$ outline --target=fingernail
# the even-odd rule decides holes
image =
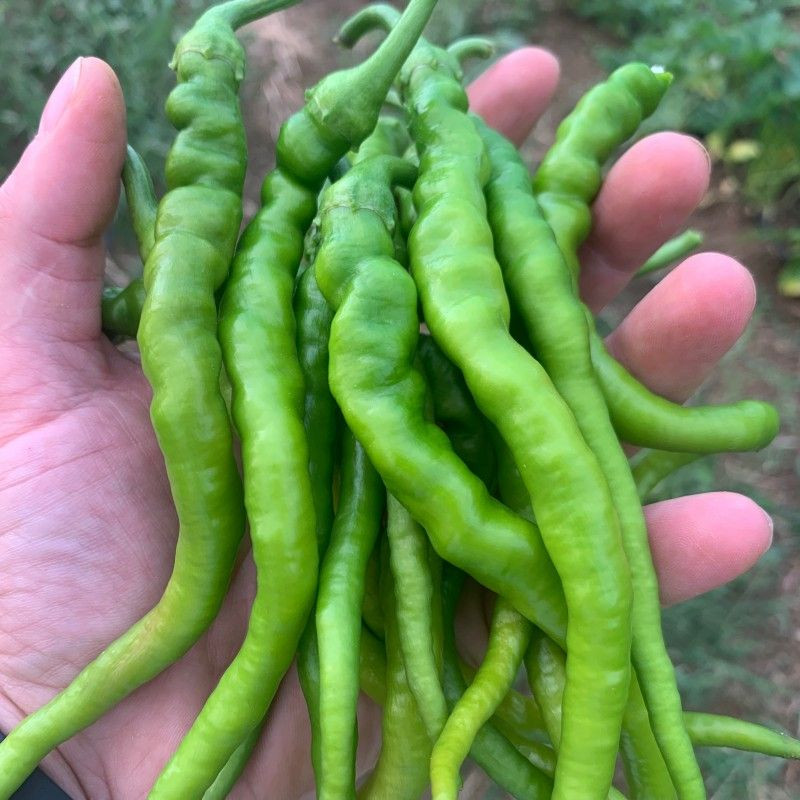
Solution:
[[[705,157],[709,174],[710,174],[713,168],[713,164],[711,156],[708,150],[702,142],[697,139],[694,139],[695,143],[702,152]]]
[[[46,104],[41,116],[38,133],[46,133],[54,128],[65,111],[74,95],[80,80],[83,58],[79,57],[71,65],[63,75],[53,90]]]
[[[774,522],[770,514],[764,511],[764,515],[767,521],[769,532],[769,540],[765,549],[769,549],[772,543],[774,534]]]

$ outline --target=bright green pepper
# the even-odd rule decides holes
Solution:
[[[636,272],[636,277],[641,277],[662,269],[682,259],[700,246],[705,238],[701,231],[693,229],[687,229],[680,234],[667,241],[654,253],[647,260]]]
[[[523,474],[543,540],[563,582],[569,618],[567,645],[569,655],[567,705],[576,711],[565,715],[564,743],[555,778],[554,797],[605,797],[610,786],[630,672],[630,582],[613,505],[597,461],[583,441],[571,415],[541,367],[509,336],[509,312],[500,270],[495,260],[483,193],[489,166],[483,144],[465,113],[467,105],[459,65],[451,56],[421,40],[400,72],[399,83],[411,118],[412,132],[420,157],[420,172],[413,193],[418,216],[409,238],[410,264],[429,330],[445,353],[460,368],[479,408],[501,432]]]
[[[779,428],[779,417],[774,407],[761,401],[747,400],[722,405],[685,407],[654,394],[631,376],[608,352],[596,333],[591,339],[592,360],[610,412],[612,422],[620,439],[634,445],[672,451],[691,452],[701,454],[759,450],[775,438]]]
[[[328,547],[321,566],[316,612],[316,631],[319,656],[319,768],[317,779],[317,795],[321,800],[355,797],[356,740],[356,710],[359,690],[358,669],[361,609],[367,560],[378,537],[384,505],[385,494],[381,481],[361,447],[348,432],[344,437],[339,502]]]
[[[216,338],[216,308],[213,294],[226,277],[239,230],[246,159],[244,131],[236,95],[244,70],[244,51],[233,32],[240,25],[290,4],[294,0],[234,0],[208,10],[179,42],[172,63],[179,81],[167,100],[167,115],[179,131],[166,162],[167,192],[158,205],[155,241],[145,266],[146,299],[138,335],[143,369],[154,390],[150,416],[165,460],[180,527],[173,573],[158,604],[82,671],[63,692],[25,720],[0,744],[0,795],[7,798],[49,750],[93,722],[128,694],[182,656],[198,639],[217,614],[225,594],[245,525],[241,483],[235,461],[227,411],[219,390],[220,350]]]
[[[491,156],[492,172],[487,189],[488,212],[494,235],[495,247],[509,292],[536,355],[572,411],[585,440],[597,456],[611,492],[619,522],[634,589],[632,615],[632,660],[646,697],[653,729],[673,778],[684,788],[702,780],[688,736],[683,727],[682,708],[673,668],[661,634],[658,584],[650,552],[646,524],[630,467],[616,435],[592,365],[589,343],[590,329],[581,303],[572,290],[572,275],[532,192],[527,168],[513,145],[479,120],[475,121]]]
[[[242,445],[245,498],[259,582],[246,639],[156,784],[152,797],[190,797],[207,789],[237,747],[263,718],[283,675],[291,663],[312,605],[316,586],[317,550],[313,500],[308,470],[308,452],[303,420],[303,381],[296,348],[292,296],[306,231],[316,211],[316,195],[332,168],[350,148],[360,143],[374,128],[386,91],[431,13],[436,0],[411,0],[398,27],[362,65],[329,75],[307,93],[306,105],[283,124],[276,148],[277,167],[262,182],[262,206],[242,235],[220,305],[219,337],[233,392],[232,414]]]
[[[445,434],[425,417],[425,383],[414,367],[419,328],[416,291],[410,276],[392,257],[394,250],[391,228],[396,210],[387,182],[379,176],[391,164],[407,182],[413,180],[414,168],[402,161],[371,160],[358,165],[331,189],[343,192],[344,202],[326,217],[333,232],[329,258],[321,248],[315,266],[319,286],[336,311],[331,330],[329,384],[350,428],[363,445],[390,492],[399,499],[426,531],[439,555],[474,575],[480,582],[509,598],[519,610],[562,642],[567,621],[558,578],[546,555],[535,527],[514,515],[488,495],[485,485],[456,457]],[[357,204],[347,182],[356,183],[364,205]]]
[[[579,269],[577,250],[588,234],[591,226],[591,212],[588,204],[597,194],[602,182],[602,165],[618,147],[634,134],[643,119],[653,113],[672,80],[670,74],[653,70],[644,64],[632,63],[618,68],[603,82],[593,87],[559,125],[554,143],[541,162],[533,178],[533,187],[544,214],[567,261],[576,286]]]
[[[460,766],[466,757],[479,730],[489,719],[514,683],[533,630],[533,626],[502,598],[497,598],[490,626],[486,654],[471,683],[456,703],[433,749],[431,763],[432,800],[457,800]]]

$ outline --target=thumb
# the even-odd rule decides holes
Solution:
[[[42,113],[39,130],[16,167],[0,189],[0,327],[66,340],[86,340],[99,334],[99,300],[105,259],[102,236],[116,209],[126,139],[124,102],[118,80],[109,66],[96,58],[80,58],[73,63],[54,89]]]

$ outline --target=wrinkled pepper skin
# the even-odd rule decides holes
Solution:
[[[244,479],[244,496],[258,578],[258,588],[245,641],[155,785],[151,799],[200,797],[252,729],[262,721],[282,678],[291,663],[314,600],[317,579],[318,557],[313,497],[308,470],[308,448],[303,421],[303,381],[296,346],[292,298],[305,235],[315,213],[317,192],[336,163],[373,130],[388,88],[431,13],[436,0],[411,0],[393,37],[388,37],[377,51],[359,66],[329,75],[308,92],[306,105],[283,124],[276,149],[276,169],[265,178],[261,194],[261,207],[242,235],[220,305],[219,338],[232,389],[232,415],[241,442]]]
[[[569,266],[573,280],[576,284],[579,271],[578,250],[591,229],[591,212],[589,205],[599,191],[602,181],[602,166],[615,150],[635,133],[642,120],[653,113],[671,82],[671,75],[654,71],[644,64],[632,63],[618,68],[603,82],[590,89],[557,128],[555,141],[537,168],[533,181],[533,188],[544,215]]]
[[[346,202],[325,217],[336,235],[319,253],[314,267],[320,288],[335,310],[330,343],[330,385],[347,423],[368,454],[387,487],[425,529],[438,554],[476,577],[480,582],[510,599],[517,608],[557,639],[564,641],[566,615],[559,581],[534,526],[511,513],[489,495],[485,485],[456,457],[444,432],[426,418],[426,389],[422,376],[414,367],[419,329],[416,288],[408,273],[395,261],[391,225],[395,211],[391,193],[384,187],[376,194],[365,178],[374,167],[367,162],[354,168],[332,188],[346,191]],[[357,181],[364,198],[363,207],[354,204],[346,181]],[[413,180],[413,168],[406,165],[397,169],[412,170],[405,180]]]
[[[643,687],[654,732],[675,779],[681,775],[685,786],[699,770],[683,722],[682,707],[674,672],[661,631],[661,613],[657,580],[649,546],[647,529],[636,486],[627,459],[618,440],[592,364],[589,342],[590,329],[583,305],[572,290],[570,270],[531,190],[528,172],[514,145],[476,119],[475,123],[487,148],[493,171],[486,190],[489,217],[494,236],[495,247],[509,293],[534,351],[573,413],[584,438],[599,460],[614,502],[633,585],[632,630],[632,661]],[[668,800],[673,787],[666,781],[661,791]]]
[[[68,687],[18,726],[0,745],[0,795],[7,798],[49,750],[93,722],[120,700],[182,656],[213,621],[225,596],[245,522],[241,483],[235,461],[227,412],[219,387],[221,356],[217,341],[214,293],[226,278],[241,222],[241,198],[246,162],[245,135],[236,94],[244,72],[244,52],[233,32],[242,23],[290,4],[289,0],[236,1],[210,9],[179,42],[172,63],[179,83],[167,99],[166,114],[179,132],[165,163],[167,191],[158,207],[154,242],[145,266],[144,280],[146,295],[138,336],[143,370],[153,389],[151,419],[164,459],[180,526],[174,568],[163,595],[154,608],[80,672]]]
[[[317,777],[317,797],[321,800],[337,800],[341,798],[355,798],[357,725],[356,715],[359,692],[359,658],[361,627],[361,613],[367,561],[378,538],[385,502],[385,491],[378,475],[361,446],[347,431],[343,438],[341,478],[338,509],[334,520],[329,544],[322,562],[316,609],[316,629],[319,663],[319,766]]]
[[[511,450],[530,495],[543,541],[562,581],[569,619],[567,631],[568,673],[563,741],[554,782],[553,798],[605,798],[611,783],[630,676],[630,624],[631,586],[616,515],[606,483],[596,459],[584,441],[569,410],[543,369],[510,336],[508,304],[487,221],[483,188],[489,176],[489,164],[483,144],[466,112],[467,100],[460,83],[460,71],[443,52],[420,43],[405,65],[399,79],[420,156],[420,171],[413,195],[419,215],[409,237],[410,268],[419,292],[426,323],[443,351],[460,368],[480,410],[495,426]],[[459,230],[457,242],[448,232]]]

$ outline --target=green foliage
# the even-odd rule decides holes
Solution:
[[[764,207],[776,202],[791,184],[800,182],[800,27],[793,13],[799,5],[789,0],[718,0],[714,2],[667,0],[631,0],[610,4],[594,0],[569,0],[572,9],[622,38],[620,47],[604,49],[601,57],[611,67],[632,59],[665,66],[677,77],[658,114],[650,121],[652,126],[677,128],[703,137],[714,132],[725,144],[742,137],[755,140],[760,144],[747,168],[745,187],[749,198]]]
[[[142,0],[136,3],[114,0],[35,0],[23,3],[0,0],[0,58],[7,66],[0,109],[0,181],[5,177],[36,130],[40,114],[49,92],[62,72],[78,56],[94,55],[108,61],[119,76],[126,99],[129,136],[156,175],[161,175],[161,167],[173,134],[163,113],[163,101],[174,84],[174,77],[168,67],[169,58],[179,35],[209,2],[201,0]]]

